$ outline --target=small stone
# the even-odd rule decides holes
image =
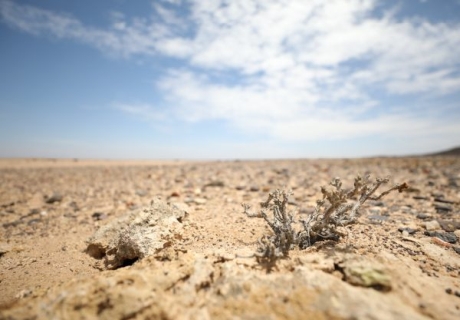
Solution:
[[[224,187],[225,185],[225,183],[224,182],[219,180],[214,180],[216,181],[212,181],[208,183],[204,186],[204,188],[209,187]]]
[[[416,231],[417,230],[409,227],[401,227],[397,229],[399,230],[398,231],[402,232],[404,234],[405,231],[408,234],[414,234]]]
[[[202,198],[195,198],[193,201],[194,203],[199,204],[204,204],[208,201],[206,199]]]
[[[136,195],[137,195],[141,197],[143,197],[147,195],[147,191],[145,190],[139,189],[135,191]]]
[[[245,190],[246,189],[246,185],[239,185],[235,187],[235,189],[241,191],[241,190]]]
[[[413,199],[418,200],[429,200],[429,198],[425,196],[413,196]]]
[[[56,192],[51,196],[49,197],[44,201],[48,204],[51,204],[55,202],[59,202],[62,201],[63,197],[60,193]]]
[[[433,218],[431,216],[427,214],[421,213],[422,214],[417,214],[416,217],[421,220],[425,220]]]
[[[455,221],[437,220],[443,230],[449,232],[453,232],[458,229],[460,229],[460,223]]]
[[[438,213],[442,213],[449,212],[453,210],[451,205],[442,203],[435,203],[434,206],[436,210]]]
[[[438,221],[434,220],[430,221],[425,222],[425,227],[427,231],[430,231],[440,229],[440,225],[439,225]]]
[[[451,288],[447,288],[446,290],[445,288],[445,292],[448,294],[452,294],[452,292],[453,292]]]
[[[251,186],[249,190],[252,192],[257,192],[261,189],[257,186]]]
[[[436,237],[446,242],[453,244],[455,244],[457,240],[457,238],[455,234],[450,232],[445,232],[429,231],[425,231],[425,233],[424,234],[431,237]]]
[[[170,196],[171,197],[180,197],[180,196],[179,192],[175,191],[171,193]]]
[[[457,203],[455,201],[442,198],[437,197],[437,198],[434,199],[434,201],[448,204],[453,204]]]
[[[366,261],[368,260],[355,259],[357,260],[349,260],[342,263],[341,266],[345,275],[345,278],[347,282],[353,285],[367,287],[371,287],[380,291],[390,291],[392,288],[391,278],[387,270],[381,265],[376,262]]]
[[[103,220],[107,218],[107,215],[101,212],[95,212],[92,214],[92,218],[97,221]]]

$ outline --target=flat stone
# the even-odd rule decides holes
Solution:
[[[449,232],[453,232],[458,229],[460,229],[460,222],[456,221],[450,221],[442,220],[438,219],[437,221],[443,230]]]
[[[52,204],[53,203],[62,201],[63,197],[61,193],[55,192],[50,197],[46,198],[45,202],[48,204]]]
[[[421,220],[425,220],[433,218],[432,217],[432,216],[427,214],[421,213],[419,214],[417,214],[416,217],[417,218]]]
[[[431,237],[436,237],[444,241],[449,243],[454,244],[457,242],[457,237],[454,233],[448,232],[427,231],[426,231],[425,232],[424,234]]]
[[[208,201],[206,199],[202,198],[194,198],[193,201],[194,203],[199,204],[204,204]]]
[[[408,227],[402,227],[398,228],[398,231],[403,232],[401,233],[407,232],[409,234],[413,234],[418,230]]]
[[[453,210],[452,206],[448,204],[440,203],[435,203],[434,206],[437,212],[441,212],[439,213],[445,212],[449,212]]]
[[[225,185],[225,183],[224,182],[219,180],[214,180],[216,181],[212,181],[208,183],[204,186],[204,188],[209,187],[224,187]]]
[[[425,227],[427,231],[437,230],[440,229],[440,225],[439,225],[438,221],[434,220],[430,221],[425,222]]]

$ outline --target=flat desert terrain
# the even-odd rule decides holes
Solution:
[[[0,319],[460,319],[460,157],[439,156],[435,157],[349,159],[337,160],[215,161],[126,161],[15,159],[0,159]],[[301,229],[300,220],[306,219],[315,211],[316,201],[322,199],[321,186],[326,186],[334,177],[340,177],[344,189],[351,189],[357,174],[374,178],[390,176],[390,182],[377,190],[376,195],[397,183],[407,182],[408,187],[401,192],[395,191],[378,200],[369,200],[361,206],[356,223],[338,227],[340,238],[317,241],[306,249],[293,248],[286,257],[280,257],[270,266],[254,256],[260,238],[273,232],[263,218],[249,218],[243,211],[242,203],[249,204],[256,213],[269,194],[276,189],[293,190],[287,206],[294,216],[294,227]]]

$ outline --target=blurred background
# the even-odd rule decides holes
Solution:
[[[0,157],[44,157],[126,159],[225,159],[347,157],[422,154],[460,146],[460,1],[456,0],[382,0],[284,1],[266,0],[216,0],[98,1],[90,0],[68,1],[56,0],[26,1],[0,0]]]

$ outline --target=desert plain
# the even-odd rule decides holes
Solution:
[[[116,161],[65,159],[0,159],[0,319],[460,319],[460,156],[431,157],[247,161]],[[343,235],[338,241],[330,240],[319,241],[304,250],[295,249],[269,269],[252,256],[261,237],[271,232],[264,219],[250,218],[243,213],[242,203],[250,204],[256,212],[274,189],[292,189],[289,207],[297,221],[313,213],[317,200],[322,198],[321,187],[340,176],[344,188],[351,188],[357,174],[370,174],[371,178],[391,176],[389,184],[406,182],[409,187],[402,192],[392,192],[380,200],[366,202],[360,209],[357,223],[343,227]],[[90,252],[89,243],[96,233],[124,217],[132,217],[153,207],[152,200],[180,212],[180,217],[152,227],[155,246],[148,254],[112,263],[108,257],[116,248],[95,254]]]

